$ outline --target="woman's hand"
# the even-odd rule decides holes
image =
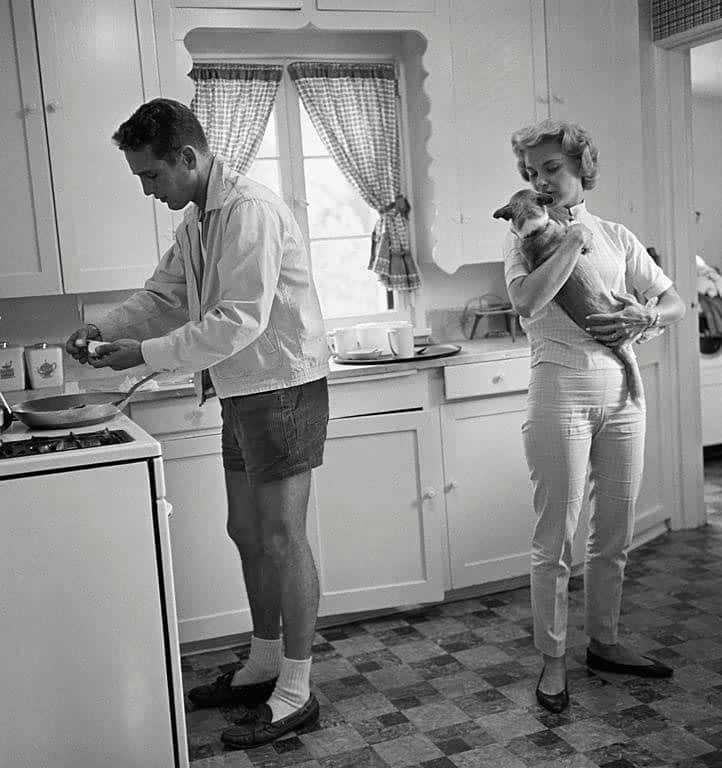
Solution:
[[[635,340],[650,326],[654,319],[655,313],[640,303],[630,294],[612,292],[612,296],[623,304],[622,308],[614,312],[591,314],[586,317],[586,329],[596,340],[605,345],[613,348]]]

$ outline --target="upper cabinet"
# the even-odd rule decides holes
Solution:
[[[62,287],[56,238],[49,164],[43,115],[43,104],[35,46],[32,9],[29,3],[3,1],[0,5],[0,48],[3,52],[0,62],[0,91],[2,98],[0,113],[0,168],[4,182],[0,186],[0,229],[3,234],[3,254],[0,260],[0,297],[25,296],[61,293]]]
[[[177,8],[233,9],[248,10],[301,10],[303,6],[303,0],[171,0],[171,6]]]
[[[352,11],[359,12],[370,11],[393,12],[434,12],[434,0],[316,0],[316,5],[319,10],[344,11]]]
[[[7,0],[0,7],[3,49],[11,53],[0,73],[0,88],[4,93],[2,170],[11,183],[4,184],[5,194],[14,194],[0,209],[0,225],[5,234],[6,255],[0,268],[0,296],[9,297],[65,292],[76,293],[141,287],[171,239],[170,218],[145,197],[111,138],[118,125],[144,101],[158,93],[150,3],[143,0]]]
[[[519,175],[510,142],[511,133],[520,127],[548,117],[575,121],[589,130],[599,148],[599,186],[589,193],[587,202],[592,212],[639,230],[642,220],[641,100],[637,3],[612,0],[527,0],[515,2],[456,0],[449,5],[454,106],[453,151],[456,155],[457,193],[437,202],[437,237],[432,259],[448,273],[464,264],[499,261],[507,225],[492,218],[492,212],[506,201],[513,192],[528,185]],[[445,130],[435,124],[431,130]]]

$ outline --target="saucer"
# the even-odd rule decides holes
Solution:
[[[354,350],[336,354],[335,356],[341,360],[347,360],[351,361],[358,360],[374,360],[381,356],[381,350],[377,348],[361,348]]]

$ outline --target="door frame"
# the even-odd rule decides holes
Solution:
[[[678,482],[673,482],[669,508],[672,529],[694,528],[705,523],[700,377],[699,366],[696,276],[695,260],[688,256],[694,253],[691,224],[693,204],[690,47],[722,38],[722,19],[657,42],[652,40],[648,3],[641,6],[640,27],[642,62],[643,113],[645,123],[645,164],[650,229],[656,232],[661,254],[669,254],[665,267],[687,305],[687,314],[674,333],[667,335],[667,359],[669,363],[670,421],[668,425],[670,466],[677,467]]]

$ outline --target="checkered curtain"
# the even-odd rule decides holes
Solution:
[[[722,18],[722,0],[652,0],[651,11],[653,40],[659,40],[717,20]]]
[[[420,287],[419,272],[410,250],[407,216],[410,206],[400,190],[400,156],[397,105],[397,79],[394,66],[390,64],[357,63],[295,62],[287,67],[312,122],[327,149],[347,179],[358,190],[365,202],[380,214],[374,229],[369,266],[386,288],[411,293]]]
[[[245,173],[253,162],[263,137],[282,75],[282,67],[271,65],[254,65],[238,63],[206,63],[194,65],[189,75],[195,84],[195,95],[190,105],[203,127],[212,152],[222,155],[237,172]]]

